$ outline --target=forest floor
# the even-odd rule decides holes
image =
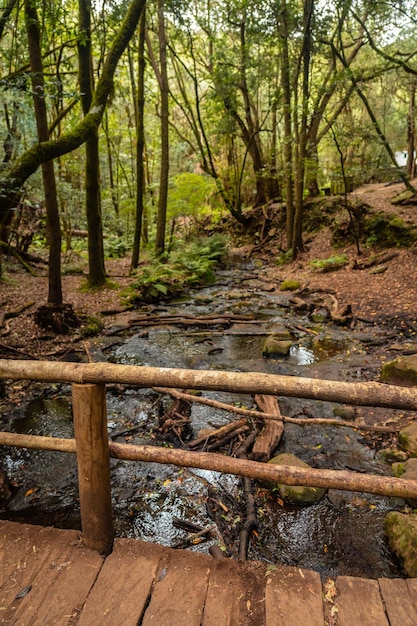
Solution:
[[[385,273],[375,274],[370,269],[353,269],[354,261],[362,262],[376,251],[366,247],[359,258],[354,245],[337,250],[337,254],[346,253],[350,262],[345,268],[329,273],[318,273],[310,268],[309,262],[314,259],[324,259],[336,254],[330,243],[330,233],[325,229],[308,238],[306,249],[294,263],[278,267],[275,263],[278,253],[279,243],[269,242],[268,249],[259,254],[259,278],[269,284],[275,284],[278,291],[280,282],[291,277],[299,280],[303,288],[327,290],[335,295],[341,308],[350,303],[354,316],[374,320],[405,317],[417,325],[417,247],[396,249],[397,255],[387,263]],[[33,313],[40,304],[46,303],[48,292],[47,265],[35,267],[35,275],[28,274],[19,264],[7,260],[4,264],[5,276],[0,285],[0,313],[5,313],[5,318],[0,329],[0,358],[52,358],[71,350],[76,341],[80,347],[80,339],[71,335],[56,335],[41,329],[35,323]],[[106,328],[123,322],[123,310],[126,306],[126,292],[133,279],[129,274],[130,257],[106,261],[106,268],[114,287],[92,291],[86,290],[86,275],[63,275],[63,288],[64,302],[72,304],[76,312],[88,316],[96,316],[103,312],[117,311],[102,317]],[[417,224],[417,204],[393,206],[389,201],[403,189],[402,183],[393,185],[369,184],[354,191],[350,196],[371,205],[375,210],[396,213],[408,224]],[[236,251],[244,254],[244,249]],[[19,313],[21,307],[26,309]]]

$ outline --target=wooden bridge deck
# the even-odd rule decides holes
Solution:
[[[339,576],[333,584],[323,586],[318,573],[292,567],[270,566],[259,563],[240,563],[226,559],[218,561],[209,556],[127,539],[116,539],[112,553],[105,560],[96,552],[82,548],[78,531],[59,530],[0,521],[0,624],[21,626],[48,626],[52,625],[85,626],[227,626],[251,625],[259,626],[415,626],[417,622],[417,579],[372,580]]]

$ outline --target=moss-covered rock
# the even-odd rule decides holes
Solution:
[[[401,447],[405,449],[412,457],[417,457],[417,423],[414,423],[401,430],[398,436],[398,440]]]
[[[417,480],[417,458],[411,458],[404,462],[398,462],[392,464],[392,472],[393,476],[413,480]]]
[[[278,491],[280,496],[284,502],[292,504],[313,504],[318,502],[324,497],[326,490],[321,488],[300,486],[289,486],[278,483],[273,485]],[[296,467],[309,468],[309,465],[291,453],[283,453],[269,460],[269,464],[293,466]]]
[[[292,343],[292,339],[286,339],[282,338],[278,335],[273,335],[266,337],[262,350],[263,357],[270,357],[285,356],[289,354]]]
[[[417,577],[417,514],[405,514],[397,512],[389,512],[386,518],[384,526],[388,539],[390,547],[400,560],[403,565],[405,572],[411,577]]]
[[[375,458],[378,460],[389,463],[398,463],[403,464],[408,458],[408,454],[403,450],[399,450],[395,448],[387,448],[379,450],[375,455]]]
[[[301,285],[299,281],[295,279],[286,279],[281,283],[280,287],[280,291],[295,291],[299,289]]]
[[[409,355],[397,357],[394,361],[387,362],[383,365],[381,373],[381,381],[389,383],[410,386],[417,385],[417,354]]]

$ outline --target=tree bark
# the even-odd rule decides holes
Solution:
[[[61,230],[53,160],[42,163],[42,174],[45,197],[49,246],[48,281],[48,303],[58,307],[63,304],[61,274]],[[48,141],[49,136],[44,84],[39,22],[35,3],[31,0],[25,0],[25,16],[28,39],[34,105],[39,143]]]
[[[168,192],[169,168],[169,93],[167,67],[167,44],[165,28],[165,0],[158,0],[158,29],[159,51],[160,70],[159,75],[159,82],[161,98],[161,148],[160,171],[160,179],[158,203],[157,228],[155,246],[155,252],[159,255],[163,254],[165,249],[165,238]]]
[[[144,86],[145,62],[144,50],[145,46],[146,14],[145,9],[141,16],[139,27],[138,71],[138,80],[137,93],[135,98],[136,124],[136,203],[135,226],[131,266],[133,270],[137,268],[139,263],[144,205],[143,201],[145,176],[144,167],[144,155],[145,137],[144,118],[145,97]]]
[[[85,196],[88,237],[88,256],[89,266],[88,283],[90,287],[98,287],[104,284],[106,280],[104,256],[101,207],[101,198],[99,178],[99,140],[98,127],[91,131],[86,141]],[[79,0],[79,29],[80,33],[78,43],[79,71],[79,81],[82,107],[85,117],[90,109],[93,97],[92,51],[91,44],[91,0]]]

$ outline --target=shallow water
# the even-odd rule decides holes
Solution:
[[[151,366],[262,372],[337,380],[377,380],[382,352],[368,349],[369,328],[359,326],[353,331],[325,322],[317,325],[288,307],[288,295],[260,291],[255,268],[235,269],[219,275],[219,284],[161,307],[164,312],[200,315],[209,313],[253,315],[256,323],[239,322],[225,329],[218,327],[186,329],[174,326],[149,329],[148,336],[132,335],[109,351],[104,340],[91,347],[96,360],[107,358],[113,362]],[[383,531],[383,521],[387,511],[404,506],[400,501],[354,494],[330,492],[319,504],[307,507],[284,507],[272,490],[254,486],[260,524],[250,546],[250,558],[293,564],[317,570],[323,577],[340,574],[374,577],[401,575],[397,564],[387,547]],[[171,466],[120,461],[111,459],[113,505],[117,534],[170,545],[176,544],[187,535],[172,524],[174,518],[186,519],[205,527],[216,523],[231,555],[236,556],[236,542],[244,510],[239,479],[211,472],[182,470]],[[4,449],[0,457],[4,468],[17,487],[2,516],[20,518],[29,517],[74,528],[79,523],[76,480],[76,464],[73,456],[60,453],[10,449]],[[381,474],[389,473],[390,468],[375,460],[375,449],[357,433],[347,428],[287,425],[278,451],[290,451],[314,467],[338,469],[346,468]],[[161,439],[155,436],[158,419],[158,395],[149,390],[110,388],[107,397],[109,435],[121,441],[161,445]],[[72,436],[69,388],[62,387],[62,397],[33,400],[11,417],[11,427],[18,432],[59,436]],[[280,398],[280,408],[284,415],[333,417],[334,404],[300,399]],[[190,437],[196,437],[199,430],[208,426],[220,426],[235,418],[232,414],[195,403],[192,407]],[[261,355],[265,335],[284,329],[291,331],[293,345],[287,358],[267,359]],[[205,391],[204,396],[224,402],[254,406],[250,396]],[[215,539],[192,548],[205,551]],[[384,336],[384,329],[372,329],[372,336]],[[214,495],[218,511],[215,516],[210,506]]]

